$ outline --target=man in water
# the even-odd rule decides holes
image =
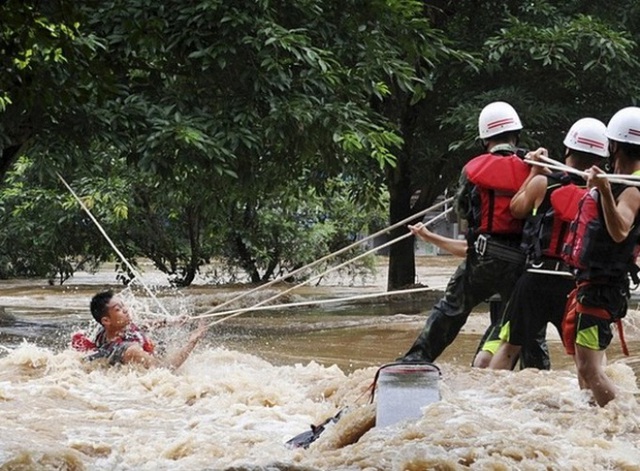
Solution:
[[[208,327],[206,324],[202,324],[192,333],[187,342],[181,349],[161,359],[154,354],[154,344],[144,331],[131,321],[128,308],[120,297],[115,295],[111,290],[96,294],[92,299],[90,305],[91,314],[101,327],[92,341],[81,334],[75,334],[72,341],[72,346],[79,350],[94,352],[86,358],[92,360],[106,357],[111,365],[135,363],[148,367],[165,367],[173,370],[181,366],[195,347],[200,339],[205,335]]]

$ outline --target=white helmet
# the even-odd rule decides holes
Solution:
[[[517,131],[522,129],[520,118],[512,106],[505,102],[498,101],[491,103],[483,108],[479,116],[479,138],[486,139],[499,134],[510,131]]]
[[[640,145],[640,108],[636,107],[626,107],[615,113],[610,120],[607,126],[606,134],[609,139],[620,142],[628,143],[636,145]]]
[[[582,118],[574,123],[567,134],[563,142],[566,147],[573,150],[597,155],[601,157],[609,157],[607,133],[606,135],[607,128],[604,123],[594,118]]]

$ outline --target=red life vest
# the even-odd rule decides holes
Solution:
[[[75,332],[72,336],[71,344],[72,348],[78,351],[84,352],[96,349],[95,343],[82,332]]]
[[[546,250],[546,255],[561,258],[562,250],[571,222],[578,212],[580,202],[582,198],[587,192],[586,187],[571,183],[558,189],[551,194],[551,204],[554,214],[554,219],[548,248]]]
[[[578,212],[579,201],[586,192],[585,183],[581,177],[575,177],[563,172],[559,172],[547,176],[547,190],[543,200],[537,210],[535,215],[530,217],[526,220],[523,232],[523,242],[522,247],[532,261],[539,262],[542,256],[561,259],[564,241],[568,233],[570,224]]]
[[[476,157],[465,165],[464,171],[468,180],[473,186],[470,197],[469,212],[466,216],[470,231],[475,234],[490,234],[517,235],[521,234],[523,226],[523,220],[516,219],[511,214],[509,207],[511,199],[518,190],[529,174],[529,166],[514,154],[506,156],[488,153]]]
[[[605,224],[599,199],[599,192],[595,189],[590,189],[580,200],[578,213],[572,222],[563,249],[562,256],[566,263],[578,268],[577,280],[619,279],[634,271],[640,227],[638,214],[630,233],[624,241],[617,243],[610,237]],[[619,185],[613,185],[612,189],[615,199],[619,196],[626,187]]]
[[[145,352],[153,354],[155,349],[155,345],[148,336],[143,333],[135,324],[130,324],[120,336],[108,342],[105,338],[105,330],[101,329],[93,340],[88,337],[82,332],[77,332],[72,335],[71,347],[76,350],[84,352],[98,349],[108,344],[120,344],[124,342],[135,342],[140,344]]]

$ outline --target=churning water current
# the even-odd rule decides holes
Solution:
[[[368,403],[370,386],[378,367],[392,361],[409,347],[422,325],[435,296],[419,295],[402,300],[348,303],[248,313],[215,325],[183,366],[175,372],[128,367],[111,368],[82,361],[82,354],[69,349],[69,335],[76,330],[89,331],[94,327],[88,313],[88,299],[108,283],[86,275],[61,288],[33,282],[10,282],[0,286],[0,342],[0,469],[139,470],[314,470],[546,469],[640,470],[640,410],[636,377],[640,370],[640,315],[635,306],[624,321],[631,357],[622,356],[617,336],[609,348],[607,371],[619,388],[619,397],[605,408],[592,407],[590,395],[579,390],[572,360],[564,355],[556,333],[549,329],[553,371],[489,371],[469,368],[477,342],[489,319],[482,307],[471,316],[464,330],[437,362],[442,371],[441,400],[424,407],[421,418],[386,427],[371,427],[376,405]],[[199,286],[183,290],[157,289],[158,300],[171,315],[197,315],[238,293],[241,288]],[[380,284],[356,286],[325,285],[288,296],[286,302],[375,292]],[[285,441],[345,409],[345,413],[307,449],[285,448]],[[158,315],[158,305],[136,287],[123,291],[140,320]],[[151,332],[165,351],[178,347],[192,326],[188,325],[160,328]],[[439,287],[448,271],[437,269],[420,281]],[[273,294],[276,288],[245,300],[249,306]]]

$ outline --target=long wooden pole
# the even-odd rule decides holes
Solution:
[[[587,172],[581,171],[555,160],[543,157],[546,162],[535,161],[535,160],[524,159],[525,162],[531,165],[543,167],[555,170],[565,171],[565,172],[574,174],[582,177],[586,179],[587,177]],[[606,178],[613,183],[619,183],[631,186],[640,187],[640,181],[626,179],[627,175],[598,174],[599,177]]]

